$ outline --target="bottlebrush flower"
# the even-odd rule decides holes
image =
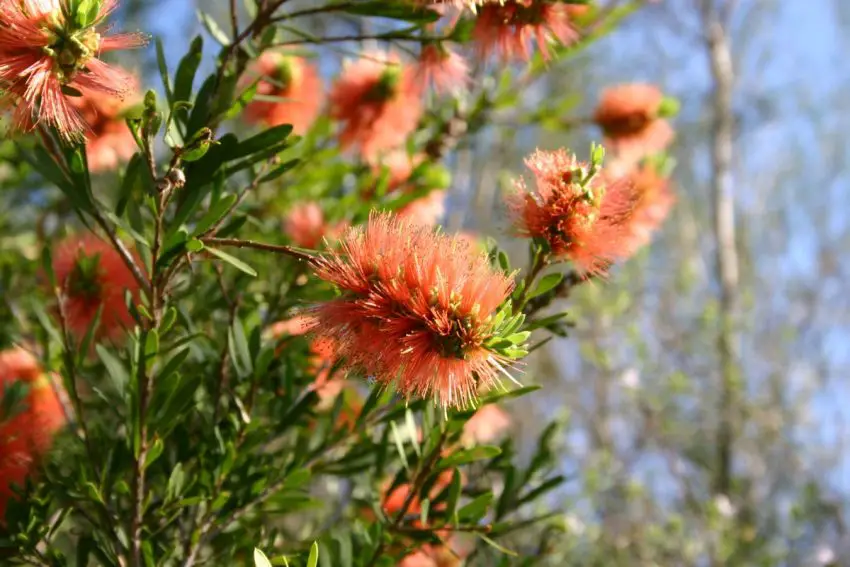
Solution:
[[[544,59],[548,60],[550,56],[548,46],[550,42],[570,45],[578,39],[579,35],[573,24],[570,8],[561,3],[542,0],[506,0],[499,3],[488,3],[480,8],[472,34],[482,56],[487,57],[494,55],[505,62],[513,59],[530,60],[532,53],[532,46],[535,42]]]
[[[411,484],[401,484],[390,490],[391,482],[388,482],[384,490],[384,495],[382,508],[387,516],[393,518],[404,509],[404,506],[410,496]],[[436,499],[443,490],[452,482],[453,472],[449,469],[439,474],[428,494],[430,500]],[[412,499],[406,510],[406,515],[416,516],[420,514],[421,508],[421,500],[417,494]]]
[[[638,83],[620,85],[606,89],[603,93],[594,114],[594,121],[603,131],[605,138],[604,142],[607,147],[616,153],[619,159],[637,162],[644,156],[664,150],[673,140],[674,134],[671,125],[662,118],[664,101],[664,94],[654,85]]]
[[[322,82],[315,68],[302,58],[266,50],[256,61],[248,71],[247,76],[252,82],[260,77],[256,94],[266,97],[276,97],[282,100],[254,100],[245,108],[244,115],[247,121],[272,126],[291,124],[295,133],[302,134],[308,130],[320,112],[323,100],[323,87]]]
[[[468,64],[464,58],[443,44],[432,43],[423,46],[416,67],[416,79],[420,88],[424,90],[431,84],[438,93],[444,93],[454,91],[465,87],[470,81]]]
[[[484,444],[489,443],[495,440],[510,426],[511,422],[509,415],[503,410],[497,406],[492,404],[488,404],[478,409],[474,415],[464,424],[463,435],[463,441],[467,444],[479,443]]]
[[[420,155],[410,156],[405,149],[397,149],[382,156],[378,163],[373,164],[372,169],[375,175],[378,176],[386,169],[388,176],[387,192],[391,192],[399,188],[410,179],[414,169],[422,162],[424,156]]]
[[[634,197],[634,210],[631,216],[625,241],[626,252],[630,255],[650,242],[652,235],[661,225],[668,215],[675,201],[675,196],[670,188],[668,179],[660,174],[656,164],[645,162],[638,167],[629,169],[624,172],[619,168],[614,168],[610,177],[614,179],[620,178],[632,185]]]
[[[442,545],[424,544],[419,549],[405,557],[398,565],[398,567],[458,567],[462,564],[463,558],[468,554],[460,553],[453,549],[451,545],[446,544]]]
[[[114,96],[122,96],[130,89],[131,79],[125,73],[101,61],[98,56],[109,51],[138,47],[145,44],[145,38],[140,34],[101,35],[97,30],[117,5],[117,0],[102,0],[94,5],[94,13],[72,12],[71,3],[65,0],[0,0],[0,90],[5,92],[0,102],[0,106],[14,106],[13,122],[16,129],[29,130],[41,122],[56,128],[62,138],[68,141],[81,141],[86,128],[85,120],[70,101],[69,90],[82,92],[95,91]]]
[[[140,97],[132,95],[125,99],[106,93],[88,90],[82,96],[70,98],[70,103],[80,114],[87,125],[86,138],[86,149],[88,166],[91,172],[100,172],[115,169],[122,162],[129,160],[137,150],[136,142],[122,115],[130,107],[139,101]],[[131,93],[138,93],[138,82],[134,77],[131,81]]]
[[[506,358],[486,346],[496,331],[491,317],[507,298],[512,288],[512,279],[490,268],[486,255],[475,252],[459,239],[436,233],[391,215],[373,213],[365,229],[351,228],[341,239],[339,249],[315,261],[316,272],[319,277],[338,286],[343,292],[341,297],[313,308],[313,314],[317,317],[316,333],[336,340],[338,356],[361,368],[384,384],[395,384],[398,391],[405,396],[434,397],[441,406],[467,406],[474,400],[480,387],[488,387],[497,381]]]
[[[415,200],[398,210],[398,215],[413,224],[421,226],[430,227],[437,225],[445,213],[445,206],[446,192],[441,190],[434,190],[423,197]]]
[[[0,352],[0,405],[5,390],[20,382],[26,383],[28,390],[26,397],[13,407],[13,415],[8,419],[0,421],[0,525],[2,525],[9,499],[13,497],[12,485],[23,486],[27,478],[34,473],[39,459],[50,449],[54,435],[64,424],[66,420],[63,407],[49,378],[41,369],[32,355],[21,348],[13,348]]]
[[[84,336],[101,308],[100,321],[96,336],[100,338],[115,338],[135,324],[125,304],[125,291],[129,290],[136,302],[139,295],[139,285],[119,254],[110,244],[90,235],[71,237],[60,243],[53,252],[53,269],[57,283],[61,290],[62,309],[67,327],[71,332],[80,337]]]
[[[329,405],[344,390],[345,382],[342,377],[331,375],[335,360],[335,346],[333,340],[326,338],[315,338],[310,341],[309,371],[316,376],[312,387],[316,392],[325,407]],[[279,338],[286,336],[300,336],[309,332],[316,324],[316,320],[309,316],[299,315],[289,319],[277,322],[269,328],[269,333],[272,337]]]
[[[341,222],[331,225],[326,222],[322,208],[315,202],[306,202],[294,205],[286,217],[284,224],[284,232],[296,246],[313,249],[320,247],[325,239],[336,239],[345,228],[346,224]]]
[[[507,199],[519,234],[528,237],[546,239],[554,256],[571,260],[581,272],[592,274],[603,274],[614,260],[625,258],[628,254],[627,238],[634,201],[631,185],[623,181],[606,184],[598,174],[591,175],[593,166],[579,161],[571,154],[562,149],[555,151],[536,151],[524,161],[535,177],[536,191],[529,191],[521,178],[515,182],[516,192]]]
[[[396,55],[389,53],[374,53],[365,55],[357,61],[346,64],[330,94],[331,116],[343,123],[340,139],[341,147],[346,148],[356,146],[365,160],[374,163],[381,153],[401,146],[416,127],[422,112],[422,104],[415,78],[415,70],[402,64]]]

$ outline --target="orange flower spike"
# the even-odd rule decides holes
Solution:
[[[413,68],[403,65],[398,57],[391,53],[367,53],[357,61],[348,63],[332,88],[330,95],[330,112],[332,117],[341,122],[340,143],[343,148],[356,147],[367,162],[376,163],[382,153],[388,152],[402,145],[416,127],[422,112],[422,103]]]
[[[578,161],[575,156],[562,149],[555,151],[537,151],[526,159],[526,165],[532,171],[535,182],[535,190],[529,190],[521,178],[515,184],[516,192],[508,198],[508,205],[512,212],[516,229],[521,236],[546,240],[554,257],[572,261],[579,270],[587,274],[603,275],[612,263],[629,256],[629,248],[626,242],[629,224],[634,208],[635,200],[632,184],[622,180],[607,184],[599,174],[599,160],[591,164]]]
[[[355,228],[342,237],[340,249],[316,262],[316,272],[319,277],[337,285],[343,292],[342,297],[316,307],[312,312],[317,319],[316,334],[336,339],[339,357],[361,368],[384,384],[394,384],[402,395],[434,398],[443,407],[463,407],[473,402],[480,387],[488,387],[498,380],[506,359],[485,345],[494,335],[488,319],[510,294],[512,279],[492,269],[485,255],[477,253],[461,240],[438,234],[391,215],[372,215],[365,229]]]
[[[645,156],[664,150],[674,140],[674,131],[664,116],[675,111],[666,101],[663,92],[654,85],[639,83],[632,83],[615,86],[604,90],[594,114],[594,121],[603,131],[605,137],[604,144],[615,153],[619,159],[635,163]]]
[[[252,81],[260,78],[256,92],[261,95],[279,97],[280,101],[268,100],[254,100],[245,108],[244,117],[248,122],[276,126],[284,124],[292,124],[295,134],[302,134],[308,130],[321,110],[323,102],[323,84],[316,69],[303,58],[286,55],[280,52],[266,51],[254,63],[245,75]]]
[[[29,389],[27,397],[22,401],[22,406],[10,419],[0,422],[0,525],[2,525],[8,501],[14,495],[12,485],[22,486],[28,477],[32,475],[39,459],[50,449],[54,435],[65,423],[66,419],[63,407],[50,380],[30,353],[20,348],[13,348],[0,352],[0,403],[5,388],[17,382],[25,382]]]

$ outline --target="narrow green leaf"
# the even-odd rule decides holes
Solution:
[[[204,233],[222,219],[237,201],[238,197],[233,194],[223,194],[210,208],[197,224],[192,234],[196,236]]]
[[[318,543],[314,542],[311,547],[307,562],[307,567],[317,567],[319,556],[319,550]]]
[[[164,445],[162,439],[156,438],[146,454],[145,461],[143,467],[146,469],[154,462],[160,457],[164,449]]]
[[[97,344],[95,349],[101,360],[104,364],[117,392],[122,396],[129,381],[129,374],[122,361],[106,349],[103,345]]]
[[[203,38],[197,35],[192,42],[188,52],[181,60],[176,71],[173,98],[174,96],[174,102],[183,101],[191,101],[193,83],[202,58],[203,46]]]
[[[272,564],[266,555],[259,549],[255,548],[253,554],[253,558],[255,567],[272,567]]]
[[[166,98],[171,106],[174,102],[174,97],[170,82],[170,78],[164,51],[164,48],[161,39],[157,36],[155,43],[158,68],[166,95]]]
[[[457,511],[458,519],[461,523],[474,523],[479,521],[486,513],[489,507],[494,500],[494,496],[492,492],[486,492],[473,500]]]
[[[220,250],[209,247],[205,247],[207,251],[241,271],[251,276],[256,277],[258,275],[256,271],[248,265],[242,261]]]
[[[556,287],[563,279],[563,274],[559,273],[550,273],[543,277],[538,283],[534,290],[529,293],[527,297],[529,299],[539,296],[548,292]]]
[[[278,178],[298,164],[300,163],[300,159],[294,159],[286,162],[274,168],[274,169],[260,178],[260,183],[264,183],[269,182]]]
[[[258,152],[272,147],[286,140],[292,131],[292,125],[284,124],[266,130],[239,143],[237,147],[225,157],[229,161],[234,160],[254,154]]]
[[[209,14],[198,10],[197,15],[200,21],[210,36],[223,46],[226,47],[231,43],[231,39],[228,35]]]
[[[459,451],[441,460],[439,463],[440,468],[446,468],[458,466],[481,460],[490,459],[501,454],[501,449],[495,446],[484,445],[473,448]]]

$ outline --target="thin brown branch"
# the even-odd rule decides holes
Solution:
[[[296,259],[311,263],[315,262],[317,256],[307,253],[299,251],[289,246],[283,245],[277,245],[257,242],[255,241],[230,238],[221,238],[209,237],[200,239],[205,245],[218,246],[223,246],[254,249],[286,255]]]

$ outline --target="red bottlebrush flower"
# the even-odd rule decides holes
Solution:
[[[421,155],[411,156],[403,149],[397,149],[381,157],[379,163],[375,163],[372,168],[375,175],[380,175],[385,167],[388,174],[388,180],[387,191],[391,192],[399,188],[409,180],[413,171],[421,162],[423,158]]]
[[[400,511],[404,509],[404,505],[410,496],[411,484],[403,484],[396,486],[393,490],[388,490],[391,483],[387,483],[385,490],[382,507],[385,513],[390,517],[395,517]],[[441,472],[432,486],[428,495],[431,500],[435,499],[452,481],[453,473],[451,469]],[[410,504],[407,508],[406,515],[419,515],[421,508],[421,502],[418,495],[413,497]]]
[[[64,424],[66,420],[63,407],[48,375],[44,374],[33,356],[22,348],[14,348],[0,352],[0,404],[4,390],[19,382],[25,382],[28,387],[27,397],[13,408],[14,414],[8,419],[0,421],[0,525],[2,525],[9,499],[13,497],[12,485],[23,486],[27,478],[33,474],[38,461],[50,448],[54,435]]]
[[[515,184],[517,192],[508,199],[519,234],[528,237],[546,239],[555,257],[570,259],[582,273],[604,274],[611,263],[628,255],[626,239],[634,201],[630,184],[621,181],[606,185],[598,174],[586,181],[592,166],[577,160],[575,156],[562,149],[555,151],[536,151],[524,161],[535,177],[536,191],[529,191],[521,178]]]
[[[138,47],[145,44],[145,38],[139,34],[120,34],[103,37],[96,29],[117,6],[117,0],[102,0],[98,13],[93,16],[71,12],[70,3],[62,0],[1,0],[0,5],[0,89],[5,93],[0,100],[0,106],[15,106],[13,123],[16,129],[30,130],[41,122],[56,128],[63,139],[70,141],[81,141],[86,128],[85,122],[66,94],[69,88],[82,92],[95,91],[115,96],[123,96],[131,86],[130,76],[98,59],[99,55],[109,51]]]
[[[465,423],[463,433],[463,441],[467,444],[473,444],[477,443],[484,444],[489,443],[497,439],[510,426],[511,422],[509,415],[503,410],[497,406],[492,404],[488,404],[478,409],[474,415]]]
[[[316,338],[311,340],[310,347],[311,354],[309,362],[309,370],[315,374],[315,381],[311,388],[317,392],[323,406],[328,406],[343,390],[345,386],[344,378],[331,375],[335,360],[336,349],[332,340],[328,338]],[[277,322],[269,328],[269,333],[272,337],[299,336],[306,334],[316,325],[316,320],[309,316],[299,315],[289,319]]]
[[[412,224],[421,226],[430,227],[437,225],[445,213],[445,204],[446,192],[441,190],[434,190],[424,197],[415,200],[401,208],[398,212],[399,216],[407,220]]]
[[[330,93],[331,116],[343,123],[340,139],[341,146],[345,149],[356,145],[365,160],[374,163],[382,153],[400,147],[417,125],[422,111],[422,104],[416,82],[414,69],[402,65],[394,54],[368,54],[356,62],[347,64]]]
[[[494,55],[505,62],[513,59],[530,60],[532,53],[531,47],[535,42],[544,59],[549,59],[548,43],[552,42],[569,45],[573,43],[580,37],[572,22],[571,13],[567,6],[559,2],[550,2],[542,0],[508,0],[498,3],[489,3],[481,7],[473,31],[473,37],[483,57]]]
[[[346,226],[343,222],[330,225],[325,221],[324,214],[320,206],[314,202],[306,202],[295,205],[290,211],[284,222],[284,231],[296,246],[313,249],[320,247],[325,239],[336,239]]]
[[[302,134],[308,130],[320,112],[323,100],[323,85],[316,69],[302,58],[269,51],[263,53],[250,69],[247,76],[252,82],[260,77],[256,94],[266,97],[275,97],[286,100],[254,100],[245,108],[244,115],[249,122],[275,126],[285,124],[291,124],[295,133]]]
[[[125,304],[125,291],[129,290],[137,302],[139,295],[139,285],[120,255],[110,244],[90,235],[72,237],[59,244],[53,253],[53,270],[61,292],[63,313],[68,329],[78,336],[83,337],[101,308],[100,321],[96,336],[100,338],[115,338],[135,324]]]
[[[432,85],[438,93],[450,92],[464,88],[470,81],[468,64],[464,58],[444,45],[432,43],[424,46],[421,51],[416,70],[416,79],[420,88],[424,90],[428,85]]]
[[[441,545],[425,544],[411,554],[406,556],[398,565],[398,567],[458,567],[462,564],[463,558],[469,553],[460,553],[448,544]]]
[[[604,91],[594,114],[594,121],[603,131],[605,138],[604,142],[607,147],[616,153],[619,159],[636,162],[647,155],[664,150],[673,141],[674,133],[669,123],[660,116],[665,95],[654,85],[634,83],[615,86]]]
[[[129,160],[137,150],[136,142],[122,115],[129,107],[140,101],[138,95],[131,95],[126,99],[106,93],[88,90],[80,97],[72,97],[69,102],[80,114],[87,125],[86,144],[87,160],[90,172],[100,172],[115,169],[122,162]],[[131,93],[138,93],[138,81],[132,77],[131,82]]]
[[[361,368],[384,384],[394,383],[401,394],[407,396],[434,397],[441,406],[467,406],[475,399],[479,388],[491,386],[504,370],[500,357],[484,345],[493,335],[490,317],[507,298],[512,288],[512,280],[491,268],[485,255],[474,252],[461,240],[438,234],[391,215],[384,214],[371,216],[367,227],[351,229],[343,236],[339,250],[316,261],[315,268],[319,277],[338,286],[343,292],[342,297],[316,307],[313,312],[317,319],[316,333],[336,340],[338,356]]]
[[[676,199],[670,188],[669,180],[661,175],[656,167],[649,163],[644,163],[639,166],[626,171],[613,167],[609,167],[610,177],[616,179],[621,178],[631,185],[634,196],[634,210],[628,225],[628,231],[625,241],[627,254],[631,255],[650,242],[652,235],[661,225],[668,215]]]

